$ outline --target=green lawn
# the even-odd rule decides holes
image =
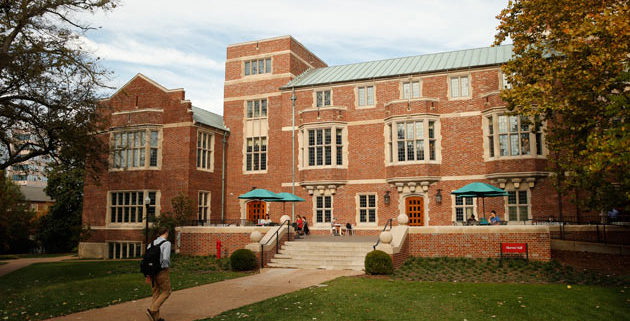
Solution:
[[[64,262],[35,264],[1,277],[0,278],[0,320],[37,320],[117,303],[150,296],[150,286],[144,283],[144,278],[139,271],[139,260],[132,261]],[[171,283],[174,290],[205,284],[241,276],[246,274],[220,270],[225,264],[211,257],[185,257],[179,256],[173,258],[174,265],[171,270]]]
[[[350,277],[330,281],[326,287],[313,287],[227,312],[207,320],[289,320],[293,321],[306,320],[312,321],[341,320],[468,320],[624,320],[630,320],[630,296],[629,289],[622,287],[602,287],[575,285],[571,286],[556,284],[507,284],[444,282],[424,282],[397,280],[389,278]]]

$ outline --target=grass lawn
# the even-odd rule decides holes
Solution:
[[[307,320],[311,321],[348,320],[500,320],[628,320],[630,316],[630,289],[622,287],[603,287],[574,285],[570,287],[562,284],[533,284],[434,282],[424,282],[397,280],[390,278],[349,277],[330,281],[326,287],[313,287],[227,312],[207,320]]]
[[[150,296],[151,292],[150,286],[144,283],[144,278],[139,271],[139,260],[130,261],[64,262],[35,264],[0,277],[0,320],[37,320],[66,314]],[[195,257],[175,256],[173,260],[173,266],[170,272],[172,289],[177,290],[246,275],[247,274],[221,270],[226,261],[218,262],[214,257]]]

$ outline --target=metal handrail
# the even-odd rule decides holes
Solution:
[[[393,220],[391,217],[386,223],[382,231],[382,232],[386,231],[386,229],[389,224],[390,227],[390,231],[393,226]],[[379,237],[376,243],[376,244],[373,245],[373,248],[375,251],[376,245],[377,247],[380,242],[380,235],[379,233]]]
[[[287,234],[288,236],[287,241],[290,241],[290,220],[286,220],[280,224],[277,228],[274,234],[275,234],[276,244],[276,254],[280,253],[279,252],[279,232],[284,225],[287,224]],[[263,268],[264,264],[264,246],[268,245],[268,244],[271,239],[272,238],[268,239],[266,243],[261,243],[261,256],[260,254],[261,261],[260,268]]]

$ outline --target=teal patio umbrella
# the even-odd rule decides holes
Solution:
[[[285,204],[288,202],[302,202],[306,201],[302,198],[293,194],[285,192],[283,192],[275,194],[281,198],[275,199],[265,199],[265,201],[274,202],[282,202],[283,204],[283,216],[285,213]]]
[[[237,197],[240,199],[265,200],[276,200],[281,199],[281,197],[274,193],[265,189],[254,189]]]
[[[503,190],[490,184],[478,182],[467,184],[467,185],[455,191],[451,192],[451,194],[461,197],[473,197],[482,198],[483,208],[483,214],[485,219],[485,197],[496,197],[507,196],[508,194]]]

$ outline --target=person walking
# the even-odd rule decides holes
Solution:
[[[167,227],[159,227],[158,232],[159,236],[150,244],[146,247],[148,249],[153,246],[160,246],[160,262],[161,270],[154,276],[147,276],[146,281],[152,285],[152,293],[153,291],[151,306],[147,309],[146,313],[150,321],[165,321],[160,316],[159,309],[171,293],[171,288],[169,274],[171,248],[171,244],[168,240],[169,231]]]

